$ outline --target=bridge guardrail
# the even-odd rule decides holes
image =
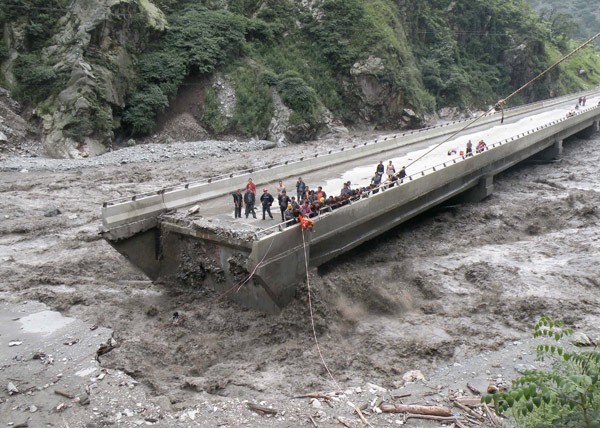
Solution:
[[[482,151],[487,151],[515,140],[527,135],[540,131],[558,123],[564,122],[589,111],[596,109],[600,109],[600,102],[598,105],[578,110],[573,116],[566,116],[520,133],[515,136],[493,143]],[[462,155],[448,160],[448,161],[429,167],[415,173],[406,176],[404,181],[398,182],[394,185],[399,186],[407,182],[412,181],[450,165],[467,160],[470,156]],[[265,238],[271,235],[273,231],[282,231],[292,219],[267,228],[256,231],[251,234],[259,241],[262,235]],[[320,209],[318,216],[311,218],[315,223],[324,217],[334,212],[331,207],[325,207]],[[375,197],[379,190],[383,191],[390,186],[383,183],[367,192],[367,198]],[[362,197],[354,200],[349,199],[347,205],[351,205],[357,203],[366,198]],[[346,204],[336,209],[343,209]],[[378,191],[373,195],[373,189]],[[299,226],[299,223],[289,227]],[[324,213],[322,211],[329,211]]]
[[[187,189],[190,187],[201,184],[209,184],[213,182],[242,175],[250,174],[261,170],[254,168],[247,168],[249,169],[239,170],[234,172],[186,182],[163,187],[155,191],[138,193],[128,197],[122,197],[108,200],[103,203],[103,207],[114,205],[119,203],[138,200],[142,198],[162,194],[166,192],[181,189]],[[303,161],[308,158],[321,156],[329,154],[338,153],[347,150],[378,143],[392,139],[397,139],[409,135],[419,134],[427,131],[473,120],[473,118],[465,118],[436,125],[378,138],[374,140],[341,148],[342,149],[318,152],[313,155],[300,156],[286,161],[276,162],[268,165],[266,169],[270,169],[276,166],[281,166]],[[540,106],[541,108],[561,103],[567,99],[575,97],[581,94],[591,94],[599,91],[596,89],[577,93],[509,108],[504,110],[504,112],[512,112],[516,110],[525,110],[532,107]],[[482,117],[488,117],[499,114],[501,112],[495,111],[481,116]]]

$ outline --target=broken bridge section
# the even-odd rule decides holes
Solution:
[[[220,217],[205,218],[187,207],[236,190],[251,176],[260,188],[260,183],[306,172],[332,162],[340,163],[363,156],[368,152],[382,153],[403,143],[413,144],[417,137],[413,134],[392,138],[393,145],[388,139],[316,158],[300,160],[292,166],[274,167],[180,188],[162,189],[152,194],[137,195],[128,200],[105,204],[103,208],[103,237],[115,248],[152,279],[194,288],[208,287],[243,306],[271,313],[277,313],[294,298],[297,287],[305,278],[305,253],[310,267],[316,267],[385,232],[431,208],[450,199],[466,202],[477,202],[491,195],[495,175],[529,158],[548,160],[560,156],[564,139],[576,134],[597,131],[600,118],[600,106],[585,108],[573,116],[560,118],[501,141],[490,143],[485,151],[470,157],[460,156],[405,177],[402,183],[316,217],[313,232],[303,232],[298,225],[286,228],[281,225],[266,229]],[[430,133],[442,133],[441,129],[433,128],[419,135],[422,140]],[[529,105],[519,115],[534,111]],[[445,131],[449,134],[455,131],[451,123]],[[540,103],[539,108],[547,107]]]

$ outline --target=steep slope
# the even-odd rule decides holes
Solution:
[[[586,0],[572,0],[568,1],[556,0],[528,0],[529,4],[541,15],[545,17],[555,25],[562,27],[570,34],[578,38],[586,39],[596,34],[600,31],[600,3]]]
[[[94,155],[131,136],[144,137],[159,131],[171,140],[230,134],[295,143],[311,139],[345,126],[390,129],[417,127],[442,107],[481,108],[493,103],[544,69],[574,44],[550,22],[538,18],[524,0],[467,1],[463,0],[204,0],[101,0],[96,2],[57,0],[8,0],[0,5],[0,25],[3,30],[0,55],[2,81],[20,101],[34,107],[37,115],[43,119],[45,144],[49,155],[71,157]],[[600,81],[600,64],[592,51],[579,55],[570,65],[558,69],[515,101],[524,102],[581,89]]]

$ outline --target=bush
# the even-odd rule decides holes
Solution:
[[[138,68],[139,68],[138,76],[141,82],[145,85],[158,85],[166,96],[171,99],[176,95],[178,87],[183,81],[187,74],[187,70],[186,61],[179,55],[172,52],[164,51],[160,51],[143,55],[140,60]]]
[[[281,97],[283,102],[286,106],[299,113],[307,119],[314,116],[318,109],[319,103],[315,91],[310,87],[309,87],[303,79],[299,77],[286,77],[281,79],[277,86],[277,89]]]
[[[91,135],[93,131],[93,125],[91,121],[87,118],[81,118],[73,117],[63,128],[63,133],[66,137],[70,138],[79,143],[83,142],[85,137]]]
[[[133,135],[147,135],[151,133],[154,127],[156,115],[164,110],[169,105],[168,98],[157,85],[151,85],[146,87],[140,92],[133,95],[128,103],[128,107],[124,115],[124,122],[129,125]]]
[[[233,73],[234,84],[236,92],[236,103],[232,125],[247,136],[256,136],[265,137],[273,115],[273,100],[270,87],[264,83],[264,77],[260,71],[253,68],[240,68]]]
[[[25,54],[19,56],[15,62],[14,69],[14,73],[18,80],[18,86],[16,90],[17,97],[21,100],[36,103],[45,99],[54,92],[56,84],[58,80],[58,76],[54,69],[48,65],[44,65],[39,54]]]
[[[550,371],[529,370],[513,382],[512,387],[506,391],[482,397],[482,401],[489,403],[493,400],[497,414],[509,412],[525,426],[538,428],[555,426],[595,428],[600,427],[600,352],[596,349],[581,351],[564,348],[558,344],[563,337],[572,335],[572,330],[564,327],[562,321],[543,316],[534,328],[534,337],[549,339],[548,343],[537,345],[537,354],[540,359],[551,358],[554,362]]]
[[[181,58],[185,58],[189,71],[201,74],[205,74],[213,72],[215,68],[226,63],[226,60],[239,55],[243,49],[245,41],[245,20],[241,17],[224,10],[213,11],[200,6],[190,6],[183,13],[172,16],[170,20],[170,29],[165,39],[164,50],[170,54]]]

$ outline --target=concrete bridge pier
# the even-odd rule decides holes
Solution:
[[[600,131],[600,120],[594,120],[592,128],[594,133]]]
[[[465,203],[472,203],[479,202],[490,196],[493,192],[494,188],[493,175],[485,175],[480,178],[476,186],[466,191],[458,197],[458,202]]]
[[[535,157],[536,160],[547,161],[552,161],[559,158],[562,154],[563,150],[563,140],[557,140],[553,145],[545,149],[538,153]]]

